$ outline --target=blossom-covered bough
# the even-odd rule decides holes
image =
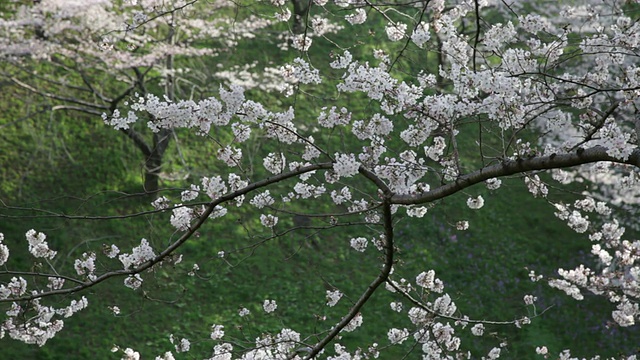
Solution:
[[[75,261],[75,273],[53,267],[49,261],[57,255],[48,247],[45,235],[34,230],[27,233],[29,251],[51,271],[22,272],[8,268],[0,273],[11,278],[0,285],[0,301],[12,304],[0,333],[30,343],[42,345],[62,328],[62,319],[88,306],[85,297],[59,309],[43,305],[52,295],[77,294],[109,278],[124,277],[124,285],[135,290],[144,286],[145,271],[175,260],[183,244],[191,240],[204,223],[223,221],[236,207],[252,208],[267,234],[285,236],[278,220],[323,202],[347,211],[312,215],[327,220],[325,229],[360,222],[368,225],[364,234],[344,241],[356,251],[380,252],[380,270],[338,322],[315,334],[304,334],[288,328],[276,329],[248,345],[226,340],[222,324],[212,326],[213,359],[354,359],[384,357],[385,343],[394,346],[412,340],[423,359],[499,358],[508,342],[497,342],[488,354],[470,354],[458,335],[465,330],[482,337],[486,323],[520,327],[532,322],[525,316],[512,321],[484,321],[460,313],[435,272],[427,268],[412,281],[395,276],[398,240],[394,228],[399,217],[421,218],[442,200],[456,193],[468,194],[468,200],[460,205],[481,211],[486,200],[478,193],[481,185],[499,194],[502,178],[520,176],[534,197],[546,198],[558,218],[591,241],[591,251],[602,265],[593,269],[583,265],[548,279],[549,284],[580,301],[585,290],[605,297],[617,306],[611,317],[620,326],[633,326],[640,317],[640,241],[625,238],[625,229],[615,210],[625,201],[637,201],[640,150],[638,146],[640,80],[638,4],[630,1],[589,2],[559,4],[538,9],[519,2],[467,0],[459,1],[378,2],[366,0],[312,1],[301,15],[304,30],[283,39],[282,48],[299,51],[297,58],[277,68],[281,76],[275,89],[298,100],[284,108],[250,99],[238,84],[220,85],[219,96],[195,100],[143,94],[130,98],[127,106],[103,112],[104,122],[117,129],[127,129],[143,119],[154,133],[185,128],[214,140],[219,171],[187,187],[178,197],[160,195],[152,204],[156,212],[172,212],[168,221],[182,235],[165,247],[152,247],[146,239],[127,253],[114,244],[101,253],[87,253]],[[366,325],[364,306],[382,287],[398,296],[390,311],[398,317],[404,303],[413,328],[389,328],[386,339],[376,339],[355,349],[340,345],[340,335]],[[323,28],[367,33],[369,22],[385,28],[373,38],[380,44],[371,55],[356,37],[352,43],[335,43]],[[597,184],[574,203],[554,202],[548,186],[561,187],[578,180]],[[257,163],[245,155],[246,146],[258,138],[270,145]],[[270,15],[282,21],[289,20],[291,2],[272,0]],[[101,256],[119,259],[122,268],[98,272],[94,262]],[[314,35],[333,44],[332,54],[314,52]],[[314,118],[297,115],[304,100],[317,106]],[[29,287],[25,276],[48,278],[48,287]],[[340,288],[325,293],[330,308],[342,299]],[[0,263],[9,265],[9,248],[0,244]],[[189,351],[189,342],[185,338],[176,344],[176,352]],[[266,312],[276,311],[277,303],[269,299],[263,306]],[[127,347],[122,358],[135,359],[140,354]],[[455,225],[462,231],[474,225],[463,219]],[[543,343],[535,350],[543,357],[551,356]],[[526,294],[523,301],[530,306],[536,298]],[[568,350],[557,356],[562,359],[572,358]],[[531,272],[531,280],[540,281],[542,277]],[[323,89],[331,94],[316,94],[313,89]],[[170,351],[157,358],[172,359]],[[326,100],[333,96],[338,107]]]

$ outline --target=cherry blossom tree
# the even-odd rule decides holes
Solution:
[[[173,99],[180,83],[189,81],[184,73],[189,71],[175,60],[194,57],[213,59],[231,51],[242,39],[254,37],[273,20],[248,16],[238,21],[216,14],[234,7],[232,2],[216,1],[200,7],[193,1],[113,1],[109,0],[75,1],[34,0],[30,1],[11,1],[0,17],[0,55],[5,62],[2,73],[3,78],[15,86],[36,94],[46,100],[53,111],[71,111],[96,116],[118,116],[120,107],[130,98],[161,90],[168,99]],[[165,128],[150,134],[142,128],[131,127],[131,122],[116,127],[132,141],[144,157],[145,191],[153,194],[159,190],[159,177],[163,167],[162,160],[173,134],[172,130]]]
[[[42,266],[37,272],[13,269],[5,238],[0,246],[1,274],[6,278],[0,286],[0,301],[9,305],[0,335],[42,346],[62,328],[64,319],[90,305],[80,293],[104,281],[118,276],[131,291],[142,291],[147,272],[182,261],[181,248],[196,238],[205,224],[228,221],[237,211],[250,211],[262,228],[263,242],[308,227],[320,232],[356,227],[360,235],[343,239],[353,251],[379,255],[379,273],[363,286],[346,313],[322,329],[299,331],[283,325],[251,341],[225,338],[225,324],[211,325],[212,359],[355,359],[383,357],[388,348],[412,342],[411,350],[425,359],[500,358],[509,342],[486,337],[493,344],[488,354],[470,354],[460,336],[464,332],[483,337],[487,324],[520,328],[540,319],[514,313],[515,320],[485,320],[460,312],[443,279],[454,274],[438,274],[426,264],[423,273],[404,275],[399,265],[401,236],[394,230],[399,220],[418,221],[455,194],[465,194],[459,205],[482,213],[488,191],[499,196],[504,178],[519,177],[533,196],[549,203],[549,209],[572,230],[584,236],[586,249],[592,253],[599,266],[582,265],[545,276],[530,272],[531,281],[544,281],[579,301],[585,292],[603,296],[616,306],[610,317],[620,327],[634,326],[640,317],[640,241],[626,236],[625,227],[634,228],[619,210],[638,199],[640,77],[638,3],[627,1],[583,1],[537,7],[530,3],[482,0],[391,2],[363,0],[312,1],[294,8],[301,30],[281,39],[280,48],[298,52],[294,60],[278,65],[280,102],[259,102],[237,84],[220,87],[219,95],[198,100],[146,92],[131,96],[138,83],[133,76],[117,102],[104,98],[99,105],[65,99],[69,107],[82,106],[100,114],[108,125],[127,130],[142,118],[156,135],[186,128],[212,140],[218,170],[185,187],[180,194],[159,194],[149,211],[163,215],[180,236],[155,244],[143,238],[132,250],[113,244],[75,260],[73,269],[55,268],[50,261],[58,255],[48,244],[46,235],[36,230],[27,231],[24,245]],[[389,327],[386,337],[352,348],[341,345],[341,337],[368,325],[365,304],[385,290],[394,294],[389,315],[408,318],[408,328]],[[116,60],[129,54],[106,40],[104,50],[83,46],[82,56],[40,46],[55,34],[44,32],[44,39],[14,47],[13,53],[40,56],[62,53],[59,67],[69,67],[87,57],[102,60],[90,66],[131,69],[130,64],[147,58]],[[555,189],[569,188],[577,181],[594,184],[571,203],[554,199]],[[172,42],[149,49],[153,63],[176,54],[194,56],[211,50],[174,51]],[[143,30],[152,16],[164,21],[174,15],[156,13],[144,3],[133,26]],[[272,11],[287,21],[294,5],[284,1],[271,0]],[[321,294],[329,308],[342,301],[345,289],[333,289]],[[542,343],[534,351],[543,358],[572,359],[569,348],[556,356]],[[326,28],[354,33],[351,43],[335,43]],[[261,139],[264,152],[258,161],[245,154],[250,144]],[[70,293],[78,298],[64,307],[54,308],[49,300]],[[291,227],[284,221],[295,216],[312,218],[313,223]],[[134,345],[120,350],[124,360],[141,358]],[[278,299],[266,299],[261,308],[267,313],[278,312]],[[176,352],[190,351],[189,339],[172,339]],[[466,219],[456,219],[452,225],[462,231],[475,225]],[[523,293],[524,305],[535,306],[536,297]],[[115,20],[95,30],[109,35]],[[84,89],[99,99],[101,92],[86,84]],[[331,53],[316,50],[323,42],[333,47]],[[174,359],[172,351],[156,358]],[[188,32],[188,39],[198,38],[198,32]],[[219,258],[226,259],[225,249],[219,249]],[[124,31],[123,40],[137,33]],[[250,311],[242,307],[240,317]]]

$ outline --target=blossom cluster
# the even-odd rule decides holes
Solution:
[[[45,241],[46,235],[41,232],[36,232],[33,228],[26,233],[26,238],[29,244],[29,250],[32,255],[37,258],[53,259],[57,253],[57,252],[50,249],[47,242]]]

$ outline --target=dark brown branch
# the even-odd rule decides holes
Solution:
[[[49,274],[36,272],[18,271],[0,271],[0,275],[8,275],[29,276],[33,276],[57,278],[63,279],[79,284],[83,284],[83,282],[77,279],[70,277],[62,275],[56,274]]]
[[[385,252],[384,265],[379,275],[373,281],[363,293],[348,313],[322,340],[315,344],[309,353],[305,356],[305,360],[309,360],[313,358],[333,340],[350,322],[360,311],[364,305],[369,299],[381,284],[386,282],[392,269],[394,256],[393,234],[393,227],[391,211],[391,204],[388,198],[383,202],[383,220],[385,231],[385,239],[384,248]],[[387,191],[386,196],[390,195]]]
[[[208,220],[209,216],[214,210],[216,206],[230,201],[242,195],[245,195],[255,190],[313,171],[333,168],[333,163],[322,163],[303,167],[291,172],[283,173],[251,184],[243,188],[212,201],[207,207],[203,214],[199,216],[197,221],[183,235],[154,258],[136,268],[128,270],[117,270],[105,273],[99,276],[95,280],[85,282],[80,285],[70,288],[54,290],[33,295],[29,295],[4,299],[0,299],[0,303],[6,302],[25,301],[30,301],[35,299],[53,296],[70,294],[78,292],[94,286],[111,278],[138,274],[152,267],[162,261],[180,247],[195,234],[200,227]],[[381,281],[384,282],[386,278]]]
[[[134,143],[143,154],[146,157],[150,156],[152,152],[151,148],[142,137],[139,133],[134,130],[130,128],[126,129],[121,129],[121,131],[127,135]]]
[[[476,32],[475,32],[473,48],[472,61],[473,71],[476,72],[477,70],[477,66],[476,62],[478,43],[479,45],[480,31],[481,31],[480,26],[479,0],[474,0],[475,14]]]
[[[385,193],[390,193],[390,190],[384,181],[383,181],[376,175],[371,171],[361,166],[359,169],[359,173],[361,174],[371,181],[380,189]]]
[[[498,177],[502,177],[530,171],[572,167],[589,163],[604,161],[634,165],[640,168],[640,149],[636,149],[627,160],[618,159],[611,156],[606,153],[607,149],[601,146],[597,146],[587,149],[579,149],[574,152],[566,154],[553,154],[549,156],[526,158],[528,159],[506,160],[498,164],[488,166],[468,174],[461,176],[454,182],[446,184],[426,193],[415,195],[396,195],[391,198],[392,204],[400,204],[407,205],[428,203],[446,197],[471,186],[492,178]]]
[[[593,129],[586,135],[584,139],[577,144],[572,147],[569,151],[573,151],[581,146],[586,143],[592,140],[595,135],[604,125],[607,119],[619,106],[619,102],[615,102],[606,112],[600,114],[600,118],[596,124],[593,124]]]
[[[89,89],[91,92],[93,94],[103,101],[107,103],[108,103],[112,102],[112,100],[108,98],[103,94],[96,89],[95,88],[91,83],[89,79],[81,70],[77,70],[78,74],[80,75],[83,82]]]

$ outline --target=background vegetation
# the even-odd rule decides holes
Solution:
[[[270,329],[284,325],[305,333],[329,327],[377,273],[378,261],[373,253],[358,254],[347,245],[351,236],[367,230],[357,226],[324,230],[304,229],[273,239],[259,232],[253,216],[245,209],[231,209],[228,218],[205,226],[198,237],[180,249],[186,261],[178,265],[161,268],[146,276],[143,287],[137,291],[126,290],[118,279],[103,283],[87,294],[90,306],[80,314],[67,320],[63,331],[41,349],[5,338],[0,341],[2,355],[15,359],[112,359],[120,357],[108,351],[115,345],[135,348],[147,359],[173,349],[168,334],[191,339],[193,351],[180,358],[197,358],[210,352],[209,328],[213,324],[223,324],[229,336],[251,339]],[[637,347],[638,327],[620,328],[608,321],[613,306],[592,296],[580,303],[542,284],[528,282],[528,270],[552,276],[558,267],[591,262],[588,239],[576,235],[554,216],[552,208],[545,199],[535,199],[526,191],[521,178],[505,179],[500,193],[483,192],[487,205],[479,212],[464,207],[465,193],[447,199],[420,221],[397,218],[397,244],[402,252],[395,276],[413,279],[420,271],[435,269],[462,311],[480,319],[511,320],[533,310],[524,306],[523,295],[531,293],[538,297],[537,318],[523,329],[495,326],[487,329],[495,343],[465,335],[482,355],[508,337],[509,343],[505,359],[535,359],[535,346],[547,345],[552,354],[571,346],[574,357],[597,353],[606,356],[632,352]],[[46,101],[4,83],[0,96],[0,229],[12,251],[11,262],[30,263],[23,234],[32,227],[47,234],[51,248],[59,250],[58,266],[69,266],[85,251],[99,251],[104,243],[137,244],[143,236],[155,244],[166,244],[176,235],[168,224],[169,213],[106,220],[70,219],[55,214],[115,217],[149,210],[149,198],[138,195],[142,187],[142,159],[128,138],[104,125],[99,118],[68,112],[53,112]],[[164,173],[180,180],[163,179],[164,194],[176,194],[200,176],[215,174],[212,143],[206,138],[179,131],[167,152]],[[392,321],[397,328],[406,326],[403,318],[389,319],[388,310],[391,294],[385,293],[366,305],[363,314],[367,326],[343,337],[341,343],[361,345],[377,342],[386,347],[384,331]],[[301,119],[316,113],[323,106],[345,106],[366,112],[369,105],[356,96],[337,97],[334,90],[320,86],[291,100]],[[226,61],[240,65],[258,58],[264,63],[293,59],[297,53],[274,51],[274,43],[257,41],[240,46]],[[324,218],[283,218],[275,230],[281,232],[292,226],[322,227],[327,224]],[[213,64],[188,60],[209,87],[202,91],[203,96],[218,87],[208,70]],[[325,304],[324,292],[338,287],[346,296],[330,314]],[[290,105],[278,95],[252,91],[248,94],[275,105]],[[318,38],[312,54],[327,54],[334,49],[330,43]],[[265,315],[260,306],[265,299],[277,299],[278,311]],[[353,51],[358,58],[370,58],[375,41]],[[247,146],[257,155],[274,150],[262,147],[258,137]],[[342,146],[340,133],[326,133],[323,142]],[[472,226],[466,231],[455,231],[455,222],[466,218]],[[550,197],[571,201],[573,194],[555,191]],[[401,356],[412,344],[408,344],[384,356]],[[241,305],[253,312],[243,319],[237,315]],[[331,37],[338,44],[353,34],[343,33]],[[122,314],[114,316],[109,306],[119,305]],[[370,34],[385,32],[381,21],[379,28],[372,27]],[[340,209],[300,209],[307,213]],[[98,265],[103,268],[117,267],[116,261]],[[401,67],[424,66],[417,63],[398,63]],[[194,261],[202,269],[190,276]],[[228,254],[223,260],[217,256],[219,250]]]

